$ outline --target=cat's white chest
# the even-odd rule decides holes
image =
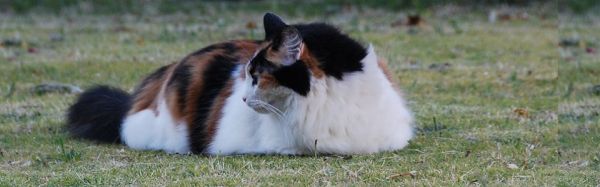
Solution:
[[[243,82],[239,80],[234,85],[234,92],[227,100],[223,110],[223,116],[218,125],[216,133],[213,138],[213,140],[209,145],[207,152],[210,154],[224,155],[237,154],[302,154],[295,141],[290,128],[282,124],[271,116],[264,114],[259,114],[247,106],[242,100],[244,89]]]

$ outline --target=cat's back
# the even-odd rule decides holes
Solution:
[[[230,41],[213,44],[200,49],[188,55],[181,60],[179,64],[198,66],[207,63],[235,63],[237,64],[242,63],[246,63],[254,54],[257,49],[261,43],[261,41],[253,40],[232,40]]]
[[[209,90],[215,86],[222,85],[225,80],[231,78],[231,73],[236,67],[245,63],[251,58],[256,50],[260,46],[260,41],[248,40],[233,40],[225,42],[213,44],[191,53],[179,61],[162,67],[145,77],[135,89],[133,105],[129,113],[133,113],[153,107],[153,103],[160,93],[164,92],[165,96],[169,95],[174,100],[186,101],[185,92],[193,92],[188,95],[198,95],[206,86]],[[171,92],[182,92],[178,94],[172,95]]]

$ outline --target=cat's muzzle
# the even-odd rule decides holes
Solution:
[[[267,108],[270,107],[265,105],[267,104],[261,101],[253,100],[244,100],[245,103],[246,101],[247,106],[248,106],[254,110],[255,111],[259,113],[266,114],[272,112]]]

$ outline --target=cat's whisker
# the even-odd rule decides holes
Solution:
[[[283,116],[283,112],[274,106],[267,103],[263,103],[264,105],[270,108],[279,115],[282,116]]]
[[[283,119],[284,117],[283,112],[277,108],[272,105],[269,104],[263,101],[257,100],[248,100],[247,102],[250,104],[256,104],[272,113],[276,114],[276,115],[279,119]]]
[[[267,110],[275,114],[281,119],[283,119],[283,115],[281,111],[273,106],[267,103],[262,102],[258,102],[259,106],[260,105]]]
[[[263,103],[257,103],[259,106],[270,112],[274,114],[279,118],[282,119],[282,114],[280,113],[275,109],[270,106]]]

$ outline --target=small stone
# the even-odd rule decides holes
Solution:
[[[83,91],[80,87],[72,85],[59,83],[44,83],[46,84],[42,84],[35,86],[32,90],[33,92],[37,94],[44,94],[52,92],[65,93],[82,93]]]
[[[16,47],[21,46],[22,41],[18,39],[6,39],[1,42],[1,44],[2,46],[7,47]]]
[[[29,160],[25,160],[27,161],[23,161],[21,165],[23,167],[27,167],[32,165],[32,162]]]
[[[488,14],[488,22],[493,23],[495,23],[497,19],[497,12],[495,10],[491,10]]]
[[[589,161],[585,160],[577,160],[575,161],[571,161],[566,164],[567,166],[576,167],[587,167],[589,165]]]
[[[559,45],[559,46],[564,47],[575,47],[579,45],[580,39],[575,37],[573,38],[564,38],[560,40]]]
[[[590,92],[594,95],[600,95],[600,85],[594,85],[594,86],[590,88]]]
[[[451,64],[446,62],[447,63],[437,64],[431,64],[428,68],[432,70],[440,71],[444,71],[448,70],[451,66]]]

